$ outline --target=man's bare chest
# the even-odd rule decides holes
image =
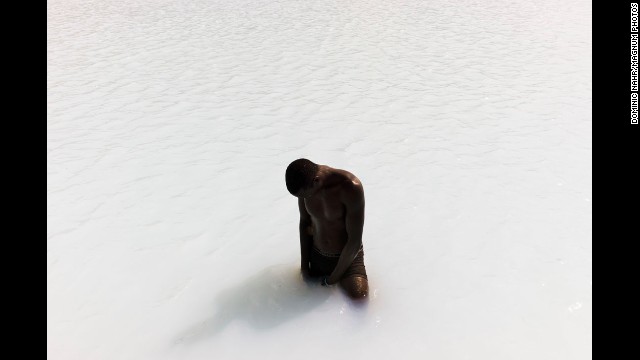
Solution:
[[[311,217],[321,221],[327,221],[332,222],[342,220],[345,214],[345,208],[341,201],[336,197],[320,197],[312,199],[305,199],[305,206]]]

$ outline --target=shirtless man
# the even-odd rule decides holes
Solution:
[[[368,295],[368,281],[364,265],[362,241],[365,202],[363,188],[358,178],[347,171],[313,163],[305,158],[293,161],[287,168],[285,178],[288,191],[297,198],[300,215],[299,229],[300,233],[301,263],[301,270],[305,276],[323,276],[322,285],[331,285],[339,282],[351,298],[362,299]]]

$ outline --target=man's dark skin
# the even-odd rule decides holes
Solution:
[[[308,275],[309,269],[309,256],[312,246],[326,253],[340,253],[338,263],[331,275],[326,278],[326,284],[331,285],[340,281],[341,285],[352,298],[365,298],[368,294],[368,282],[365,277],[353,276],[341,280],[342,276],[352,263],[362,245],[362,239],[365,203],[363,187],[359,179],[354,175],[347,171],[317,164],[319,168],[310,187],[302,189],[297,193],[300,216],[300,225],[301,267],[303,274]]]

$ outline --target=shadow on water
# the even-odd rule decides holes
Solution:
[[[330,297],[332,292],[320,285],[318,279],[303,279],[299,269],[292,266],[276,265],[267,268],[236,286],[224,290],[216,297],[215,302],[216,313],[211,317],[191,327],[178,336],[175,343],[193,342],[216,334],[224,329],[230,322],[238,320],[245,321],[254,328],[258,330],[266,330],[271,329],[302,315],[319,306]]]

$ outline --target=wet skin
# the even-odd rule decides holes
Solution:
[[[309,267],[309,256],[312,246],[326,253],[341,253],[336,267],[330,276],[326,279],[327,284],[331,285],[339,282],[350,297],[358,299],[365,298],[368,294],[368,282],[366,278],[360,276],[342,277],[355,258],[362,244],[362,233],[364,221],[364,194],[362,184],[356,176],[345,170],[335,169],[325,165],[318,165],[319,169],[310,187],[303,189],[297,193],[300,218],[301,267],[303,274],[308,275]]]

